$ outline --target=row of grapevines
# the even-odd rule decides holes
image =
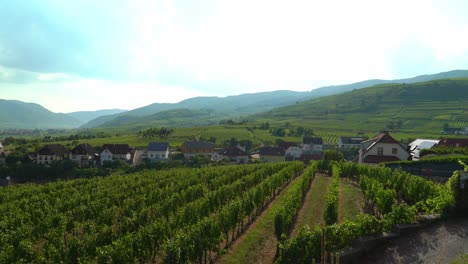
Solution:
[[[147,171],[125,176],[113,176],[102,178],[73,180],[43,185],[32,185],[16,186],[0,189],[0,262],[9,263],[21,260],[25,262],[38,262],[45,260],[56,262],[76,262],[78,258],[85,260],[91,260],[121,246],[123,242],[138,235],[138,239],[132,240],[133,246],[124,251],[132,250],[134,256],[144,259],[156,254],[158,249],[164,242],[164,238],[171,235],[171,224],[177,219],[176,215],[190,204],[210,196],[214,204],[230,202],[222,197],[233,199],[233,195],[226,195],[222,192],[230,193],[238,185],[239,178],[245,178],[245,185],[263,179],[263,175],[270,175],[274,172],[286,168],[287,164],[262,165],[233,166],[197,169],[180,169],[161,172]],[[142,254],[140,244],[152,243],[150,253]],[[209,196],[213,192],[218,194]]]
[[[338,165],[333,165],[331,170],[332,174],[332,181],[327,192],[327,195],[325,201],[325,208],[323,217],[326,224],[329,225],[336,223],[338,219],[338,186],[340,173],[340,169]]]
[[[166,245],[165,263],[171,263],[206,262],[208,257],[220,251],[220,245],[222,241],[228,240],[230,231],[240,230],[244,229],[244,219],[256,211],[257,208],[263,208],[265,201],[272,199],[280,189],[284,188],[302,169],[302,163],[293,163],[285,170],[278,172],[251,189],[247,190],[245,194],[230,203],[225,205],[219,210],[192,224],[179,229]]]
[[[312,162],[302,175],[300,180],[296,184],[289,187],[293,189],[286,198],[285,202],[277,211],[274,218],[275,234],[279,242],[283,236],[289,234],[293,226],[296,215],[303,202],[305,196],[308,190],[309,190],[310,184],[314,177],[317,165],[316,162]]]
[[[336,252],[351,244],[354,240],[366,235],[377,234],[391,229],[395,224],[412,223],[416,220],[417,207],[424,212],[440,212],[449,208],[453,205],[454,190],[453,185],[458,175],[454,174],[446,186],[431,182],[397,171],[393,172],[389,169],[377,167],[371,167],[350,163],[341,163],[341,176],[360,181],[361,187],[368,203],[372,203],[379,211],[381,220],[369,214],[359,215],[356,220],[322,227],[317,226],[313,228],[303,227],[294,238],[284,241],[280,246],[280,253],[276,263],[311,263],[312,259],[321,260],[323,251]],[[415,203],[411,207],[406,204],[404,200]],[[325,236],[325,246],[321,241]],[[433,193],[424,193],[431,190]]]

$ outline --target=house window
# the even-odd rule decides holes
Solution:
[[[150,157],[153,158],[153,154],[150,154]]]
[[[398,149],[396,148],[392,148],[392,154],[396,155],[397,153],[398,155]]]
[[[378,147],[377,150],[377,155],[382,156],[383,156],[383,147]]]

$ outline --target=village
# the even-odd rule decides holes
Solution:
[[[149,142],[146,148],[138,148],[132,147],[127,144],[105,144],[99,149],[85,143],[79,144],[70,150],[60,144],[46,144],[32,158],[35,163],[45,165],[50,164],[55,161],[72,160],[79,168],[85,168],[105,165],[117,161],[138,167],[144,162],[166,162],[176,159],[190,160],[196,157],[201,157],[211,161],[224,161],[234,164],[245,164],[255,162],[267,163],[289,161],[302,161],[307,164],[312,160],[321,160],[325,149],[322,137],[303,137],[302,143],[290,142],[281,142],[276,146],[262,146],[252,151],[246,151],[246,146],[239,145],[222,148],[216,148],[214,143],[207,141],[185,141],[180,148],[171,146],[166,142]],[[336,146],[330,150],[339,151],[347,151],[355,154],[348,161],[371,165],[376,165],[386,162],[414,160],[419,160],[421,150],[429,149],[435,146],[458,147],[468,147],[468,138],[422,139],[417,139],[406,145],[399,142],[391,136],[388,131],[383,131],[373,138],[366,140],[362,137],[340,137]],[[7,155],[0,144],[0,165],[5,163]]]

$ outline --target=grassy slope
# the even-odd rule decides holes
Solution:
[[[259,122],[269,122],[275,125],[282,122],[289,122],[294,125],[303,124],[324,132],[328,131],[333,132],[355,133],[355,131],[361,131],[373,133],[387,127],[390,122],[401,122],[401,128],[394,129],[396,133],[408,135],[416,134],[427,135],[437,135],[441,130],[444,123],[459,126],[468,124],[468,79],[450,79],[411,84],[385,84],[357,90],[341,94],[314,99],[294,105],[281,108],[257,116]]]
[[[364,198],[362,192],[360,188],[348,182],[341,178],[339,184],[338,207],[338,222],[340,223],[346,220],[353,220],[358,214],[363,212],[364,204]]]
[[[331,178],[327,176],[316,174],[309,191],[305,199],[304,204],[298,213],[297,223],[296,221],[295,227],[291,234],[291,237],[295,235],[299,229],[301,227],[305,225],[312,227],[323,222],[323,214],[325,207],[325,197],[329,186],[331,182]]]

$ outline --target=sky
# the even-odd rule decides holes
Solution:
[[[107,109],[133,109],[157,102],[175,102],[195,96],[223,96],[264,91],[283,90],[306,91],[323,86],[351,83],[371,79],[397,79],[458,69],[468,69],[468,0],[395,0],[391,1],[371,0],[290,0],[286,1],[266,0],[190,0],[0,0],[0,98],[39,103],[53,112]]]

